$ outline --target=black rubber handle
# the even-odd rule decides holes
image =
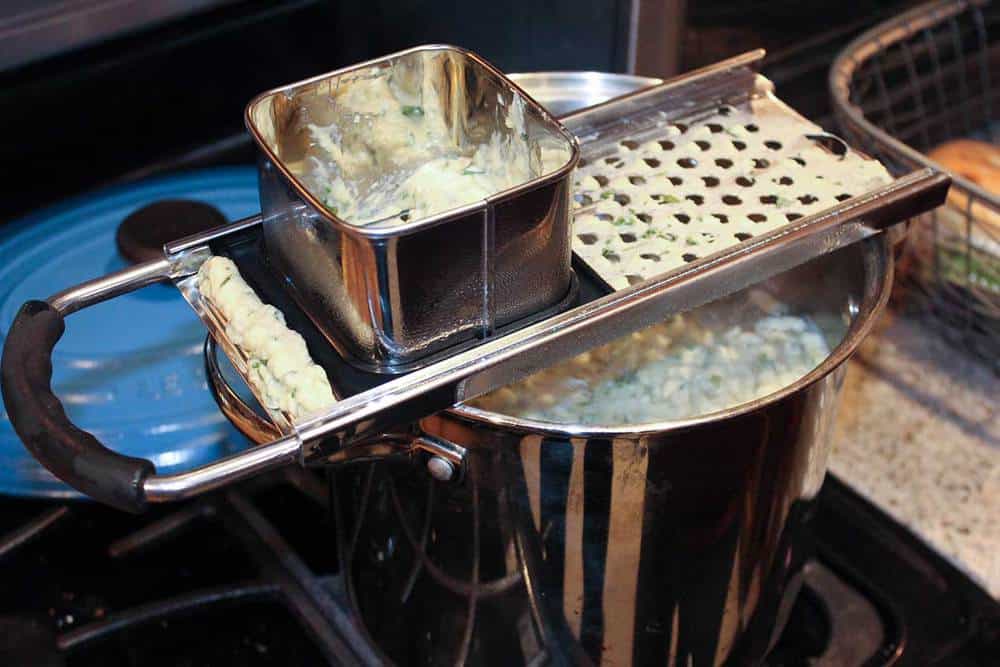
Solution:
[[[142,482],[155,472],[155,466],[148,460],[121,455],[105,447],[91,434],[75,426],[67,417],[60,401],[51,389],[52,364],[51,359],[52,350],[65,331],[64,317],[46,302],[31,300],[22,306],[6,336],[0,368],[4,404],[14,429],[32,455],[61,480],[94,499],[122,510],[139,513],[147,506]]]

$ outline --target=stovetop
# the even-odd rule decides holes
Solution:
[[[0,664],[50,666],[125,665],[129,666],[310,665],[382,664],[380,654],[357,626],[342,588],[326,482],[314,472],[292,470],[186,504],[135,517],[93,504],[4,499],[0,509]],[[805,583],[767,665],[991,665],[1000,654],[1000,606],[953,567],[833,477],[821,491],[814,518],[819,555],[805,567]]]

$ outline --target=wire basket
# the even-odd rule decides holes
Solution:
[[[1000,63],[1000,13],[986,0],[949,0],[927,3],[875,27],[848,44],[833,63],[829,79],[833,107],[841,129],[851,143],[879,158],[896,175],[924,166],[937,166],[924,153],[947,141],[964,137],[997,144],[996,90],[990,84]],[[972,181],[955,173],[947,205],[913,221],[900,260],[897,276],[904,303],[928,314],[947,336],[984,357],[998,371],[1000,365],[1000,197]]]

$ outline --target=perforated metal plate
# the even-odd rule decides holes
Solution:
[[[893,180],[881,164],[854,151],[774,98],[767,89],[738,104],[721,104],[685,118],[650,118],[623,137],[618,133],[611,140],[582,141],[583,157],[574,180],[575,216],[573,249],[601,279],[616,289],[644,280],[827,208]]]

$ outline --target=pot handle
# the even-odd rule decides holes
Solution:
[[[7,333],[0,362],[0,378],[4,403],[13,428],[33,456],[62,481],[94,499],[122,510],[137,513],[143,511],[148,503],[182,499],[255,474],[293,462],[297,458],[301,444],[296,434],[279,438],[265,445],[239,453],[193,470],[172,475],[157,476],[152,461],[123,455],[106,447],[95,437],[72,423],[51,387],[53,349],[65,331],[65,316],[77,310],[171,277],[171,265],[165,258],[144,263],[77,286],[44,301],[29,301],[22,306]]]
[[[150,460],[121,455],[105,447],[91,434],[75,426],[66,415],[62,405],[50,386],[52,371],[51,352],[65,330],[64,317],[47,302],[29,301],[22,306],[7,334],[2,356],[2,383],[4,403],[14,429],[32,455],[56,476],[87,495],[120,509],[139,513],[145,506],[144,482],[156,469]]]

